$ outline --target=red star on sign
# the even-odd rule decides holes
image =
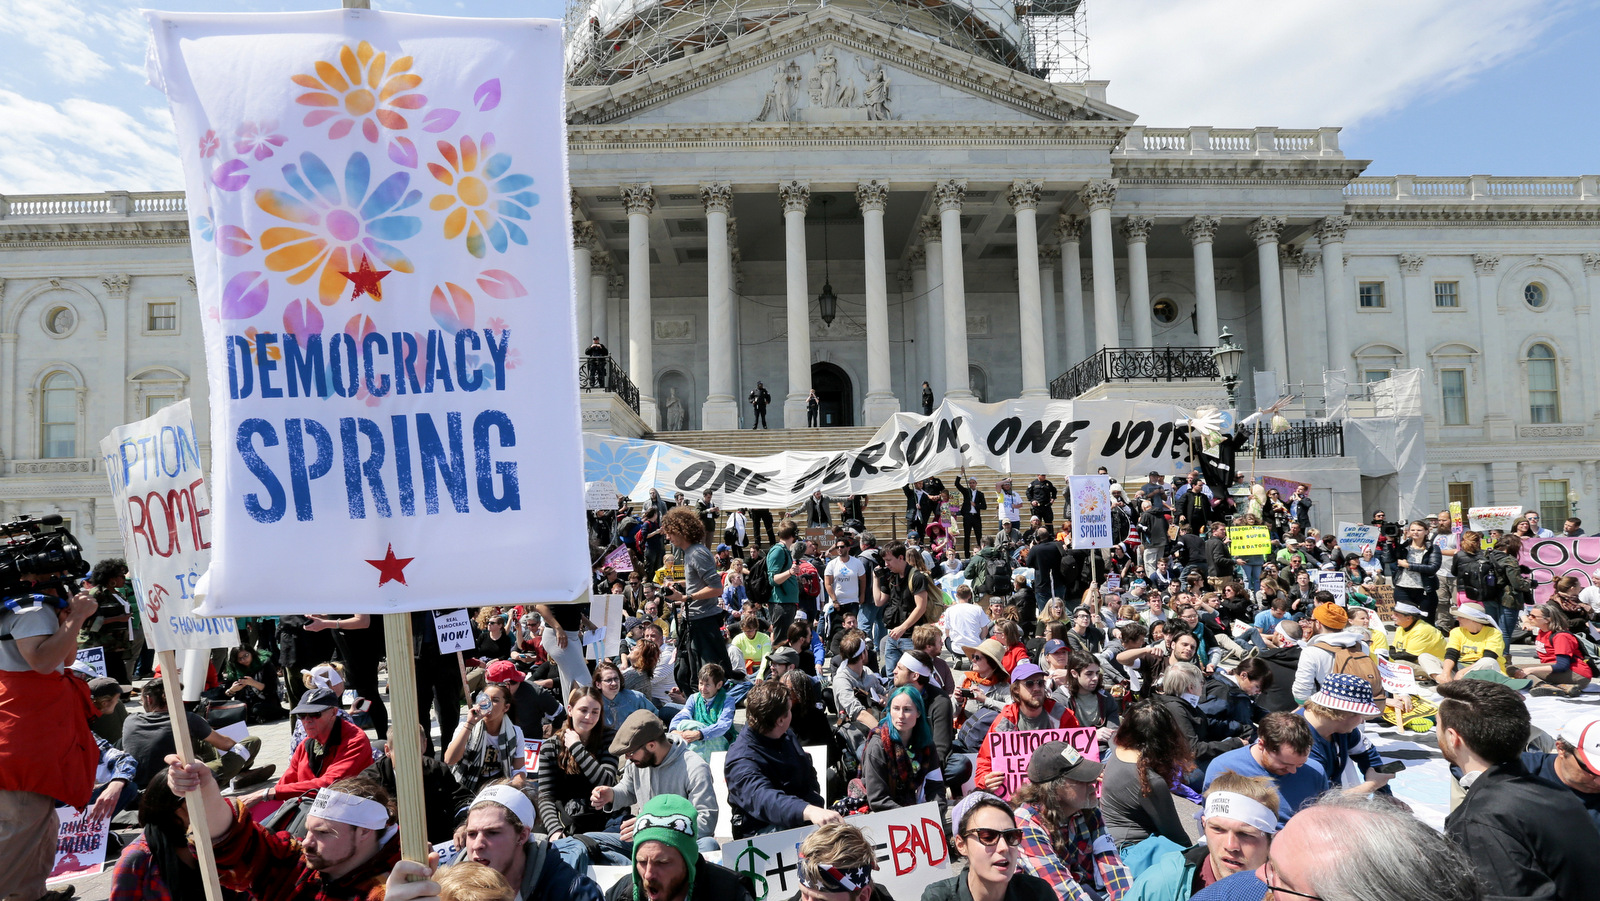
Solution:
[[[380,560],[367,560],[368,563],[378,569],[380,574],[379,587],[392,580],[397,581],[403,585],[407,585],[403,570],[414,558],[397,558],[393,553],[392,544],[389,544],[386,557]]]
[[[380,281],[389,274],[392,270],[379,270],[372,266],[369,258],[363,255],[359,266],[355,272],[342,271],[339,273],[353,284],[352,301],[365,294],[380,302],[383,298]]]

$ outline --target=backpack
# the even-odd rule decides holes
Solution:
[[[772,596],[772,586],[767,566],[766,555],[758,554],[755,560],[750,563],[745,579],[745,591],[748,599],[763,605],[770,603]]]
[[[981,588],[986,588],[990,581],[991,568],[989,559],[981,552],[972,557],[962,570],[962,574],[969,584]]]
[[[1360,677],[1369,682],[1372,688],[1373,700],[1381,709],[1385,705],[1386,695],[1376,665],[1369,654],[1363,650],[1360,644],[1349,647],[1338,646],[1318,641],[1311,644],[1334,655],[1330,673],[1347,674]]]
[[[1470,598],[1477,601],[1498,603],[1505,587],[1503,578],[1494,562],[1490,557],[1492,550],[1476,557],[1471,567],[1463,568],[1457,575],[1458,580],[1464,585]]]
[[[823,587],[822,579],[814,565],[808,560],[801,560],[797,566],[800,596],[804,599],[814,599],[821,594]]]

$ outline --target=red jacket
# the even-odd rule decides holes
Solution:
[[[282,778],[274,789],[273,796],[280,800],[286,800],[314,792],[339,780],[358,775],[373,763],[372,744],[364,731],[343,720],[336,720],[337,741],[324,756],[321,776],[312,772],[308,756],[312,742],[308,737],[295,751]]]
[[[1043,707],[1044,712],[1054,721],[1058,720],[1053,728],[1077,728],[1081,725],[1073,711],[1069,708],[1060,704],[1053,698],[1046,698]],[[1016,701],[1005,706],[989,728],[988,733],[1015,731],[1023,731],[1019,723],[1019,710]],[[984,791],[984,781],[992,770],[990,755],[990,743],[987,733],[977,755],[974,773],[975,787]]]
[[[1007,673],[1011,672],[1018,663],[1028,659],[1028,652],[1026,646],[1019,643],[1009,648],[1004,655],[1002,659],[1002,665]]]
[[[58,672],[45,675],[30,671],[0,671],[0,790],[39,793],[77,809],[89,805],[100,754],[88,721],[94,713],[87,684],[76,676]]]

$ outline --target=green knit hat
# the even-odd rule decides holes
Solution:
[[[636,857],[638,849],[645,842],[658,841],[676,849],[682,854],[687,871],[686,897],[692,897],[697,864],[699,856],[696,831],[697,808],[682,795],[662,794],[653,797],[644,803],[635,824],[633,841],[634,899],[643,899],[643,892],[639,882]]]

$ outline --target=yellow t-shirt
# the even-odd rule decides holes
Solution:
[[[1446,643],[1444,635],[1435,627],[1419,619],[1408,629],[1396,627],[1393,644],[1394,648],[1419,657],[1424,654],[1431,654],[1442,661],[1446,652]]]
[[[1498,629],[1484,624],[1475,635],[1458,626],[1451,631],[1446,648],[1459,651],[1458,668],[1463,668],[1479,661],[1482,657],[1485,651],[1492,652],[1498,660],[1500,671],[1504,673],[1505,648],[1503,635]]]
[[[1370,639],[1370,652],[1375,656],[1380,652],[1387,652],[1389,647],[1387,631],[1380,622],[1374,619],[1369,627]]]
[[[743,654],[747,663],[747,669],[751,663],[758,667],[768,653],[772,650],[773,644],[772,638],[765,633],[757,632],[753,638],[747,638],[742,631],[735,636],[732,642]]]

